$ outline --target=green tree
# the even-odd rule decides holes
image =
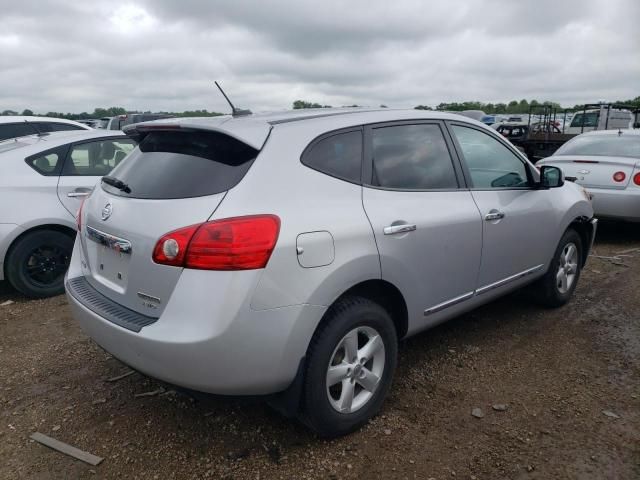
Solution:
[[[331,108],[331,106],[327,105],[323,105],[302,100],[297,100],[293,102],[293,109],[298,109],[319,108]]]
[[[418,105],[414,107],[414,109],[419,110],[429,110],[429,111],[433,110],[430,106],[424,105]]]
[[[28,109],[24,109],[21,115],[26,116],[32,116],[34,115],[32,110]]]

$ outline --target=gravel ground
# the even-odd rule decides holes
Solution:
[[[199,395],[195,398],[137,373],[112,383],[104,380],[129,370],[89,340],[71,318],[63,296],[37,302],[24,299],[0,282],[0,304],[11,299],[14,303],[0,307],[0,478],[152,478],[270,478],[573,479],[640,479],[640,226],[602,224],[594,253],[601,256],[637,249],[617,259],[591,257],[572,302],[560,310],[543,310],[531,302],[525,292],[516,293],[402,343],[396,379],[382,413],[359,432],[333,441],[320,440],[298,425],[282,419],[257,399],[233,399]],[[93,467],[39,445],[28,438],[36,430],[105,458],[99,466]],[[149,391],[156,395],[135,397]]]

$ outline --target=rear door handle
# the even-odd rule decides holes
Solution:
[[[505,213],[495,210],[493,210],[486,214],[485,219],[486,221],[490,221],[499,220],[505,217]]]
[[[86,197],[90,194],[92,190],[91,189],[83,188],[77,188],[77,189],[71,192],[67,193],[67,197],[72,198],[77,198]]]
[[[387,226],[383,228],[383,232],[385,235],[389,235],[408,232],[413,231],[417,228],[415,224],[401,224],[399,225],[395,225]]]

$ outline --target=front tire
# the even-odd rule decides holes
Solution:
[[[582,241],[579,234],[574,229],[569,229],[563,235],[556,250],[548,271],[538,282],[536,291],[538,299],[542,304],[548,307],[555,308],[565,305],[570,299],[577,285],[581,273],[582,265]]]
[[[303,404],[301,420],[321,437],[334,437],[349,433],[359,428],[379,412],[390,387],[397,360],[397,336],[394,324],[388,312],[373,301],[360,297],[349,297],[340,301],[327,312],[328,318],[313,336],[308,352],[304,383]]]
[[[13,245],[7,257],[6,264],[7,279],[14,288],[26,296],[34,298],[43,298],[64,293],[64,276],[68,268],[72,252],[74,241],[72,237],[61,232],[49,230],[40,230],[26,234]]]

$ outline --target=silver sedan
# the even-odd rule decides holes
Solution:
[[[566,176],[575,177],[577,182],[587,189],[591,195],[594,211],[597,216],[640,223],[640,130],[615,130],[593,131],[577,136],[565,144],[551,156],[537,163],[538,166],[551,165],[561,168]]]

